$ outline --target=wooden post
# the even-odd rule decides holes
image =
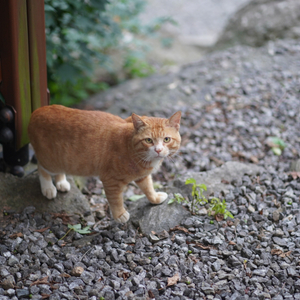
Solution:
[[[46,54],[46,46],[45,25],[44,0],[27,0],[28,21],[29,37],[30,72],[31,94],[31,101],[32,111],[42,106],[49,105],[49,94],[47,90],[47,77]]]
[[[45,30],[44,0],[0,0],[0,142],[3,146],[3,153],[5,162],[10,165],[24,165],[29,161],[24,156],[22,148],[26,148],[29,141],[27,131],[29,121],[32,111],[41,106],[49,104],[47,90],[46,53]],[[5,120],[7,110],[11,111],[13,115],[13,120]],[[9,132],[9,129],[12,133],[12,138]]]

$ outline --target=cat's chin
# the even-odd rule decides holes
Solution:
[[[154,163],[159,163],[160,161],[164,159],[164,157],[160,156],[156,156],[158,157],[151,158],[153,159],[149,162]]]
[[[157,156],[152,159],[156,160],[160,160],[164,158],[164,156]]]
[[[161,160],[168,156],[169,155],[159,154],[155,156],[153,156],[152,160]]]

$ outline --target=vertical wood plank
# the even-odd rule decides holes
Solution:
[[[29,54],[28,31],[27,4],[27,0],[12,0],[16,2],[18,19],[16,31],[18,35],[17,46],[18,58],[17,62],[17,66],[19,77],[20,100],[16,107],[18,123],[16,128],[17,130],[17,150],[30,142],[29,141],[27,130],[32,110],[31,103],[31,97],[30,74],[30,63],[29,65],[30,58]]]
[[[1,15],[0,22],[0,51],[2,74],[2,81],[0,89],[6,104],[14,108],[16,112],[15,117],[15,145],[16,151],[29,142],[27,128],[32,110],[31,105],[30,71],[29,62],[28,32],[27,19],[27,0],[0,0],[0,11]]]
[[[46,48],[45,25],[44,0],[27,0],[28,22],[29,44],[30,66],[31,94],[31,99],[32,111],[42,106],[49,105],[47,94],[47,78],[46,55]]]

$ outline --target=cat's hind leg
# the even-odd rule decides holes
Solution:
[[[51,175],[42,167],[39,164],[38,167],[38,171],[41,188],[42,194],[49,199],[52,199],[56,197],[57,193],[56,187],[53,184]]]
[[[67,181],[66,176],[65,174],[58,174],[56,175],[55,176],[56,186],[57,190],[61,191],[62,192],[66,192],[70,191],[71,187],[69,182]]]
[[[146,196],[150,203],[151,202],[153,204],[159,204],[163,202],[168,198],[168,194],[164,192],[157,192],[154,190],[153,183],[151,175],[146,176],[146,177],[139,180],[135,181],[136,183]]]

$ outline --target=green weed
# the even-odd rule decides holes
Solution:
[[[207,186],[204,184],[197,184],[196,180],[194,178],[190,178],[186,180],[185,184],[192,184],[192,194],[191,192],[192,197],[191,210],[194,214],[198,211],[201,205],[204,205],[209,203],[209,209],[208,211],[209,215],[213,215],[215,216],[220,215],[224,217],[225,220],[228,217],[233,218],[233,215],[227,209],[227,204],[225,200],[225,198],[222,202],[219,198],[214,197],[210,199],[210,203],[209,201],[205,196],[203,193],[207,190]]]
[[[184,203],[188,203],[188,202],[182,195],[178,193],[174,193],[174,198],[170,199],[168,202],[168,204],[171,204],[175,202],[175,201],[180,204],[184,202]]]
[[[281,139],[277,137],[269,137],[268,140],[268,144],[271,148],[274,154],[279,156],[283,153],[282,152],[286,146],[286,143]]]
[[[81,224],[78,224],[74,225],[68,224],[69,231],[68,229],[67,233],[59,240],[62,240],[73,230],[78,233],[81,234],[87,234],[91,233],[91,232],[90,226],[89,226],[84,227],[83,229]]]
[[[233,218],[233,215],[228,211],[226,207],[227,207],[227,204],[224,198],[222,202],[219,198],[213,198],[209,201],[211,201],[209,210],[209,214],[220,215],[224,216],[224,219],[229,218],[227,217]]]

